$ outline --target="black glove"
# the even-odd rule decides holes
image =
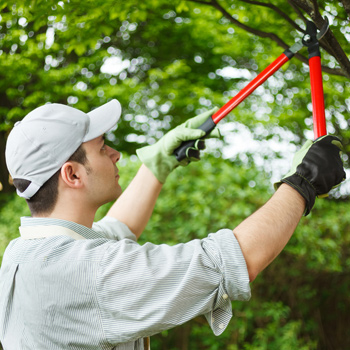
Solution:
[[[342,147],[340,140],[336,136],[326,135],[314,141],[307,141],[301,149],[295,154],[291,170],[279,183],[275,184],[276,190],[282,182],[289,185],[299,192],[306,201],[305,216],[309,214],[315,202],[316,196],[326,195],[330,190],[340,184],[346,177],[340,154]]]

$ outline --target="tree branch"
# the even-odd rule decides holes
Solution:
[[[284,12],[276,6],[272,4],[268,3],[258,2],[260,1],[248,0],[239,0],[241,1],[249,4],[266,7],[271,9],[277,13],[282,17],[297,30],[303,33],[306,31],[304,30],[299,26]]]
[[[292,0],[288,0],[289,5],[292,7],[297,14],[303,21],[306,25],[307,22],[307,19],[303,14],[301,10],[294,4]]]
[[[310,14],[313,10],[314,8],[309,0],[291,0],[292,3],[304,11],[311,16],[311,14]]]
[[[320,42],[321,47],[330,54],[336,58],[337,54],[333,49],[333,47],[328,44],[323,38]],[[299,8],[292,2],[298,2],[297,0],[288,0],[289,3],[295,10],[303,20],[305,24],[306,24],[308,20],[303,14]],[[317,13],[318,21],[322,21],[324,24],[324,21],[321,15],[320,16],[317,0],[312,0],[313,2],[313,8],[315,13]],[[300,2],[299,3],[305,8],[307,8],[311,13],[311,5],[309,6],[311,3],[304,1]]]
[[[274,33],[266,32],[250,27],[240,22],[234,18],[215,0],[211,0],[211,2],[207,3],[215,8],[223,14],[223,16],[233,23],[238,27],[252,34],[265,38],[269,38],[276,42],[279,45],[285,49],[289,47],[283,40]]]
[[[331,30],[329,28],[327,32],[320,43],[327,43],[327,47],[326,49],[331,55],[335,57],[338,62],[340,66],[344,76],[350,79],[350,62],[346,54]],[[304,10],[311,18],[319,30],[324,25],[325,21],[321,15],[318,8],[317,0],[313,0],[312,4],[309,0],[290,0],[297,6]]]
[[[319,11],[319,7],[317,1],[318,0],[312,0],[313,7],[314,9],[315,17],[318,16],[316,17],[320,16],[322,17]]]
[[[211,2],[209,2],[198,0],[186,0],[188,1],[202,4],[207,5],[211,5]]]
[[[341,68],[333,68],[322,66],[322,70],[327,73],[346,77],[350,79],[350,61],[332,32],[329,29],[320,43],[323,48],[331,55],[336,58]],[[233,18],[229,12],[228,12],[215,0],[206,1],[202,0],[188,0],[186,1],[197,3],[214,7],[223,14],[223,16],[238,27],[250,33],[263,38],[268,38],[276,42],[280,46],[285,49],[290,48],[279,36],[274,33],[266,32],[246,25]],[[325,21],[319,11],[317,0],[288,0],[289,3],[303,20],[306,22],[307,20],[300,9],[306,12],[311,18],[319,29],[324,25]],[[263,4],[256,0],[240,0],[247,3],[273,8],[273,5]],[[307,65],[309,60],[301,54],[296,54],[295,57]],[[342,0],[349,2],[350,0]],[[301,28],[300,30],[304,32]]]
[[[348,19],[345,13],[345,17],[343,17],[340,15],[339,14],[335,15],[332,14],[332,16],[336,19],[340,21],[345,21],[349,22],[350,20],[350,16]],[[319,3],[320,12],[327,12],[327,9],[326,11],[325,6],[321,6]]]
[[[350,18],[350,0],[341,0],[342,3],[345,11],[347,13],[349,20]]]
[[[320,21],[324,22],[324,20],[320,12],[317,0],[312,0],[314,11],[314,16],[313,18],[311,14],[310,13],[311,19],[312,17],[314,21],[316,24],[316,21],[322,22]]]

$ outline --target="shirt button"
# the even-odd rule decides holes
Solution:
[[[228,296],[229,295],[225,294],[222,296],[225,301],[228,297]]]
[[[224,328],[224,324],[222,322],[220,325],[219,323],[219,328],[222,329]]]

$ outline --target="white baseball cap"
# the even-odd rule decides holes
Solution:
[[[17,190],[17,194],[23,198],[30,199],[50,177],[54,175],[79,147],[83,143],[98,137],[112,129],[119,120],[121,113],[121,104],[115,99],[87,113],[83,112],[72,107],[61,104],[47,104],[37,108],[31,112],[21,121],[16,123],[8,137],[5,152],[7,167],[13,179],[24,179],[31,182],[24,192]]]

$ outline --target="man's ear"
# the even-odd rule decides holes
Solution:
[[[86,172],[84,167],[82,164],[75,162],[70,162],[71,161],[64,163],[64,164],[61,168],[60,174],[63,181],[66,185],[67,186],[71,188],[82,188],[84,184],[84,174],[86,177]]]

